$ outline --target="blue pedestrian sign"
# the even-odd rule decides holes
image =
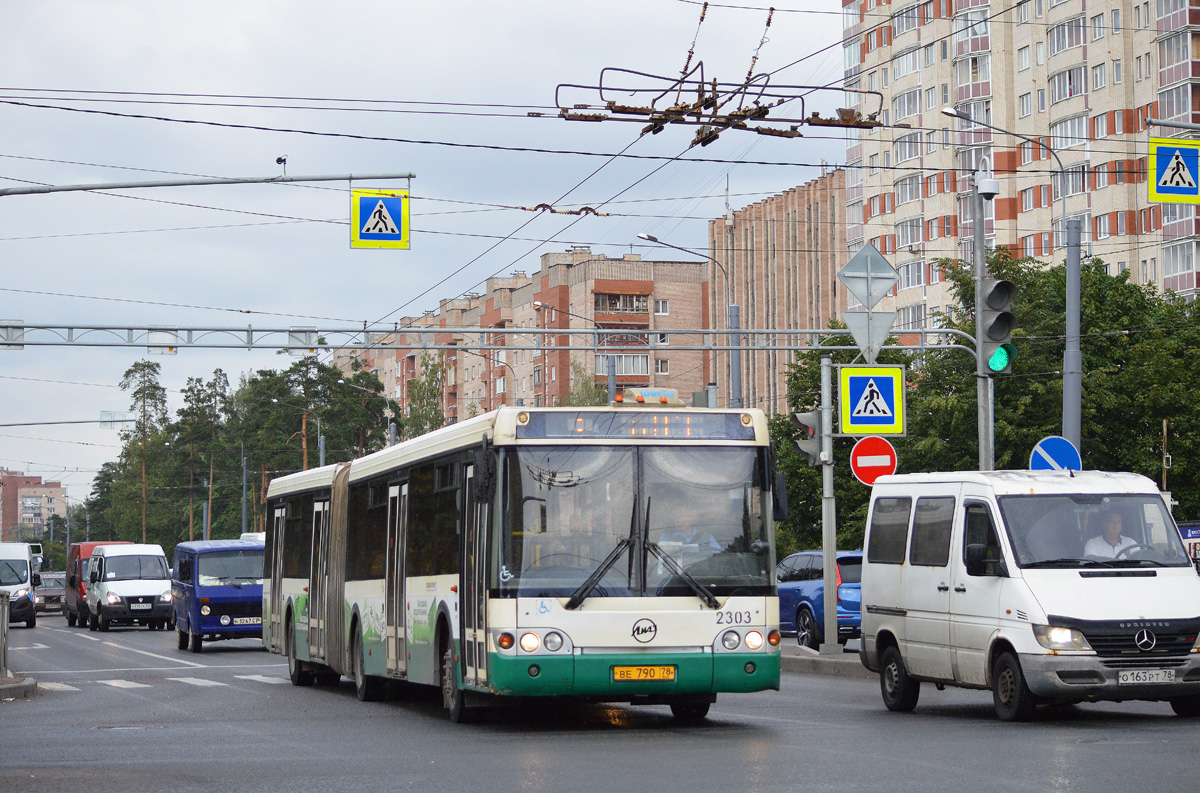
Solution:
[[[841,435],[906,435],[905,414],[904,366],[870,366],[844,365],[838,367]]]
[[[354,189],[352,193],[351,220],[351,248],[375,248],[406,249],[410,248],[409,195],[407,190],[384,190]]]
[[[1187,139],[1149,138],[1149,201],[1172,203],[1200,203],[1200,142]]]
[[[1071,442],[1060,436],[1049,436],[1039,441],[1035,446],[1031,454],[1029,467],[1032,470],[1081,471],[1081,455]]]

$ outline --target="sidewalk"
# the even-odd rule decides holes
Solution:
[[[821,655],[815,651],[792,644],[784,644],[781,654],[781,667],[784,672],[796,672],[810,674],[818,674],[877,681],[879,676],[863,666],[857,652],[842,652],[835,655]]]
[[[37,692],[37,685],[36,681],[30,678],[15,677],[11,677],[0,679],[0,701],[9,699],[24,698],[31,696]]]

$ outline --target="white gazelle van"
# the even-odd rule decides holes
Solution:
[[[1026,720],[1038,703],[1165,699],[1179,716],[1200,716],[1200,580],[1160,493],[1151,480],[1136,474],[1099,472],[1002,471],[912,474],[880,477],[873,486],[862,568],[862,663],[879,674],[884,703],[893,711],[909,711],[917,704],[921,682],[992,690],[996,714],[1003,720]]]

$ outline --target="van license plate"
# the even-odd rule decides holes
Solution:
[[[134,603],[130,605],[130,610],[148,610],[152,608],[152,604],[148,603]]]
[[[262,621],[261,617],[238,617],[233,619],[233,625],[261,625]]]
[[[663,666],[619,666],[613,667],[613,682],[665,681],[675,681],[675,666]]]
[[[1166,683],[1175,683],[1175,669],[1143,669],[1141,670],[1123,670],[1118,672],[1118,685],[1132,685]]]

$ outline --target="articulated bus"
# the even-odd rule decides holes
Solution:
[[[774,521],[782,510],[765,415],[759,410],[689,409],[668,392],[654,392],[646,404],[631,389],[623,404],[591,408],[501,408],[355,460],[278,478],[269,486],[262,638],[269,650],[286,655],[293,684],[336,683],[342,675],[353,679],[359,699],[375,700],[410,683],[440,687],[450,720],[459,722],[510,697],[575,697],[586,701],[669,705],[677,720],[703,720],[718,693],[778,689],[780,678],[779,619],[775,582]]]

